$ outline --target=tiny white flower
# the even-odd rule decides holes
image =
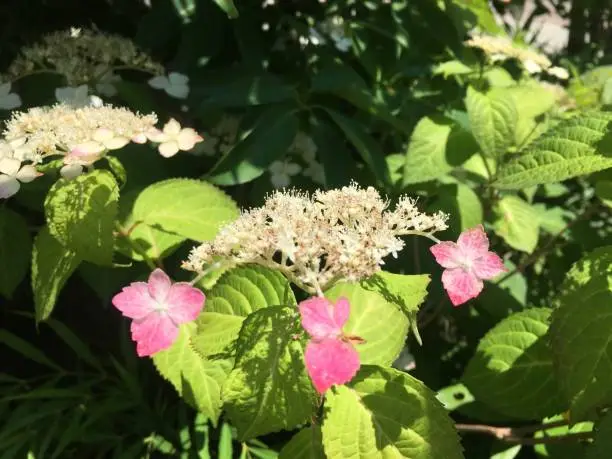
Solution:
[[[326,183],[325,177],[325,173],[324,168],[322,164],[316,161],[312,161],[304,171],[303,175],[312,179],[316,183],[323,185]]]
[[[30,165],[21,166],[21,162],[17,158],[4,158],[0,159],[0,199],[5,199],[11,197],[19,191],[21,183],[28,183],[43,174],[38,172],[34,166]]]
[[[60,173],[62,177],[68,180],[71,180],[81,175],[84,169],[82,165],[78,164],[67,164],[60,169]]]
[[[112,97],[117,94],[117,90],[114,83],[121,81],[121,77],[111,71],[106,73],[100,78],[96,84],[96,91],[102,95],[106,97]]]
[[[291,182],[291,176],[297,175],[301,171],[301,167],[298,164],[287,161],[275,161],[270,165],[269,170],[271,176],[270,178],[271,182],[275,188],[283,188],[288,186]]]
[[[542,71],[542,67],[538,64],[532,60],[528,59],[523,61],[523,65],[526,71],[531,74],[539,73]]]
[[[90,105],[91,101],[88,95],[89,90],[88,85],[81,85],[77,87],[60,87],[56,88],[55,93],[56,100],[58,101],[74,107],[84,107]]]
[[[158,150],[163,157],[172,157],[180,151],[187,151],[192,149],[198,143],[204,140],[193,128],[181,128],[181,125],[174,119],[170,119],[164,126],[163,131],[153,130],[147,133],[148,138],[154,142],[159,143]]]
[[[569,73],[565,68],[559,67],[551,67],[546,70],[548,74],[549,74],[559,79],[565,80],[569,78]]]
[[[292,144],[289,149],[290,151],[298,153],[303,157],[304,161],[308,164],[315,160],[316,156],[317,147],[315,143],[311,137],[302,132],[298,132]]]
[[[151,78],[148,82],[150,86],[156,89],[163,90],[172,97],[179,99],[185,99],[189,93],[189,89],[188,85],[189,79],[187,76],[177,72],[171,72],[166,76],[158,76]]]
[[[81,34],[81,28],[71,27],[70,30],[70,37],[73,38],[78,38]]]
[[[104,104],[103,100],[99,97],[95,95],[91,95],[90,97],[89,95],[89,104],[91,107],[98,108],[102,107]]]
[[[0,109],[7,110],[11,110],[20,106],[21,106],[21,100],[19,95],[15,93],[11,93],[11,82],[8,83],[0,84]]]

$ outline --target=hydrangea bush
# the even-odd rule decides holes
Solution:
[[[487,1],[395,1],[245,2],[192,0],[149,4],[129,16],[138,29],[132,38],[77,25],[42,36],[22,49],[0,73],[0,294],[4,299],[0,329],[4,367],[0,373],[0,451],[8,457],[188,457],[486,459],[532,458],[595,459],[611,455],[612,353],[612,158],[609,69],[545,54],[517,36],[512,39],[495,20]],[[56,412],[66,412],[66,428],[59,433]],[[30,377],[39,364],[50,372]],[[65,345],[74,352],[75,363],[66,358]]]

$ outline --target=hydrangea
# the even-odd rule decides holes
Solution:
[[[436,260],[444,269],[442,276],[442,281],[453,305],[457,306],[479,295],[483,288],[483,280],[492,279],[506,270],[500,257],[493,252],[489,251],[489,240],[481,224],[480,225],[474,228],[464,231],[459,237],[457,242],[445,241],[434,245],[430,249]]]
[[[154,77],[148,81],[150,86],[156,89],[163,90],[172,97],[179,99],[184,99],[188,96],[189,88],[188,83],[189,79],[187,76],[177,72],[170,72],[167,76],[163,75]]]
[[[185,282],[172,283],[169,277],[160,269],[156,269],[149,277],[147,282],[135,282],[126,287],[118,294],[113,297],[112,302],[115,307],[121,311],[124,316],[132,319],[131,330],[132,338],[137,344],[137,354],[142,357],[151,355],[170,347],[178,337],[180,325],[195,320],[204,306],[206,296],[198,289]]]
[[[147,137],[154,142],[159,143],[158,150],[161,155],[165,157],[171,157],[175,155],[180,151],[187,151],[193,149],[196,143],[200,142],[204,139],[192,128],[182,128],[180,124],[174,119],[170,119],[164,126],[162,131],[156,130],[152,130],[147,133]]]

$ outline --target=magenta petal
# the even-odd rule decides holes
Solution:
[[[147,284],[143,282],[135,282],[126,287],[124,287],[122,291],[113,297],[112,304],[121,311],[124,316],[134,319],[140,319],[144,317],[152,311],[156,305],[154,300],[151,298]]]
[[[359,356],[352,344],[336,339],[331,338],[320,341],[311,340],[308,344],[305,351],[305,362],[308,373],[317,391],[322,394],[326,392],[331,386],[336,384],[340,385],[348,382],[354,377],[360,366]]]
[[[132,321],[131,328],[132,338],[137,344],[137,353],[140,357],[149,356],[162,350],[169,348],[177,338],[179,330],[170,317],[164,314],[154,312],[145,318],[139,321]]]
[[[342,326],[337,323],[334,319],[335,311],[334,305],[328,300],[322,297],[313,297],[299,303],[299,308],[303,328],[315,339],[321,339],[338,336],[341,332]],[[341,319],[345,313],[344,309],[346,306],[343,302],[339,315]]]
[[[166,298],[171,287],[172,283],[170,279],[164,271],[158,268],[153,271],[150,275],[148,279],[148,284],[149,290],[151,297],[155,299],[159,303],[165,303]]]
[[[501,258],[496,254],[492,252],[488,252],[483,256],[473,261],[472,267],[474,274],[481,279],[492,279],[503,272],[507,271]]]
[[[477,296],[483,290],[483,282],[473,274],[465,271],[460,268],[455,269],[446,269],[442,275],[442,283],[448,294],[453,305],[457,306]]]
[[[203,292],[187,283],[181,282],[173,284],[166,298],[166,304],[168,308],[168,313],[172,319],[177,325],[195,320],[204,306],[205,296]]]
[[[436,260],[436,262],[445,268],[455,268],[459,266],[462,258],[461,252],[456,243],[449,241],[445,241],[434,245],[430,249]]]
[[[345,297],[340,297],[336,302],[333,312],[333,316],[335,324],[340,328],[342,328],[348,320],[350,313],[350,305],[349,300]]]
[[[471,229],[466,230],[462,232],[458,239],[457,244],[463,253],[468,257],[472,259],[476,258],[477,256],[485,254],[489,248],[489,241],[482,225],[479,225]]]

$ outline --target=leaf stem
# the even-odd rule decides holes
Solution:
[[[130,238],[130,232],[134,229],[134,225],[126,231],[119,223],[120,222],[115,222],[115,227],[116,231],[119,236],[123,237],[130,247],[137,253],[142,256],[145,262],[151,270],[155,270],[158,267],[154,261],[147,255],[145,250],[135,241]]]

